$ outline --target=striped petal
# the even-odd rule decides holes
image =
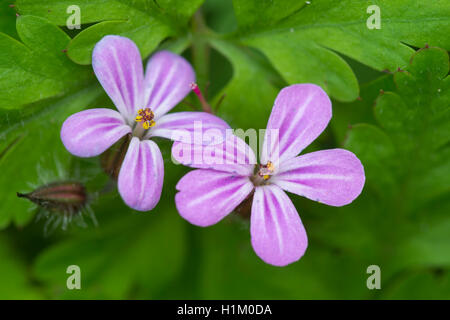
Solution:
[[[269,119],[261,156],[261,160],[263,164],[269,162],[278,163],[296,156],[306,147],[319,136],[326,127],[331,118],[331,102],[328,96],[319,86],[312,84],[295,84],[282,89],[275,101],[274,106]]]
[[[131,141],[121,168],[118,179],[118,186],[119,192],[125,203],[130,207],[136,210],[143,211],[148,211],[154,208],[159,201],[163,185],[164,169],[163,159],[159,148],[153,141],[147,140],[141,141],[135,136]]]
[[[289,160],[283,163],[278,173],[270,180],[285,190],[331,206],[342,206],[352,202],[361,192],[363,188],[365,180],[364,168],[360,161],[352,152],[342,149],[330,149],[309,153]]]
[[[122,116],[116,111],[104,108],[86,110],[76,113],[66,119],[62,126],[60,135],[63,143],[67,150],[74,155],[81,157],[91,157],[99,155],[111,146],[126,134],[131,132],[131,128],[126,124]]]
[[[179,112],[165,115],[158,119],[154,127],[150,129],[146,136],[148,138],[155,136],[166,138],[176,141],[191,142],[197,144],[209,144],[212,140],[216,144],[222,142],[225,138],[225,130],[230,128],[228,124],[220,118],[211,114],[204,112]]]
[[[168,51],[161,51],[154,54],[148,62],[144,82],[146,107],[153,109],[156,119],[165,114],[178,104],[183,99],[187,96],[191,89],[189,85],[195,81],[195,74],[190,64],[182,57]]]
[[[243,140],[236,136],[229,134],[225,142],[217,144],[206,146],[199,144],[190,144],[179,142],[174,142],[172,149],[172,155],[175,160],[184,165],[196,168],[213,169],[219,171],[229,172],[244,176],[250,176],[253,172],[254,166],[257,164],[255,155],[253,151]]]
[[[176,195],[175,200],[176,206],[181,216],[192,224],[199,226],[209,226],[218,222],[235,209],[250,193],[253,189],[253,185],[247,177],[236,176],[228,173],[211,170],[198,169],[190,172],[183,177],[178,183],[176,187],[179,192]]]
[[[302,257],[306,250],[308,242],[306,232],[299,216],[293,204],[287,195],[278,187],[274,185],[268,185],[256,188],[253,200],[251,214],[251,239],[252,245],[256,253],[264,262],[277,266],[285,266],[298,260]]]
[[[92,64],[95,73],[99,81],[108,95],[122,115],[129,121],[133,120],[137,110],[143,106],[143,87],[144,77],[141,56],[137,47],[133,41],[125,37],[109,35],[103,38],[96,45],[93,51]]]

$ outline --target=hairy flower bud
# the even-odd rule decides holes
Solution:
[[[28,193],[21,193],[17,192],[18,197],[27,199],[34,203],[37,207],[36,221],[46,219],[44,226],[44,235],[50,235],[59,225],[65,231],[67,226],[73,222],[80,227],[86,227],[87,225],[84,220],[84,216],[88,216],[96,227],[97,221],[94,213],[89,205],[89,197],[85,187],[81,182],[66,180],[64,181],[57,181],[46,184],[37,188],[33,191]]]
[[[81,183],[73,181],[63,181],[61,182],[53,182],[39,187],[35,190],[29,193],[21,193],[17,192],[17,197],[25,198],[36,204],[36,205],[49,211],[64,214],[69,214],[73,215],[78,213],[86,206],[88,198],[85,187]]]

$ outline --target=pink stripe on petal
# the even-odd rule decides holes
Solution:
[[[121,113],[129,122],[133,121],[138,109],[142,108],[144,103],[143,96],[144,92],[143,89],[144,77],[141,56],[137,47],[133,41],[125,37],[109,35],[104,37],[96,45],[93,51],[92,64],[95,73],[102,86],[117,108]]]
[[[249,176],[253,174],[253,169],[257,162],[253,151],[243,140],[236,136],[232,135],[228,135],[226,141],[222,143],[208,146],[197,144],[188,144],[180,142],[175,142],[172,147],[172,155],[174,159],[184,165],[196,168],[212,169],[226,172],[235,173],[244,176]]]
[[[252,205],[251,218],[251,237],[252,245],[256,253],[264,262],[277,266],[285,266],[298,260],[302,257],[306,250],[308,242],[306,232],[296,209],[287,195],[278,187],[274,185],[268,185],[256,188]]]
[[[81,111],[75,114],[66,119],[62,126],[60,135],[63,143],[67,150],[74,155],[81,157],[91,157],[99,155],[125,135],[131,132],[131,128],[126,124],[122,116],[116,111],[104,108],[100,108]]]
[[[261,156],[261,160],[264,165],[269,161],[275,162],[279,159],[281,161],[295,157],[306,147],[319,136],[326,127],[331,118],[331,102],[325,91],[318,86],[313,84],[296,84],[287,87],[281,90],[276,99],[269,119]]]
[[[365,180],[364,168],[360,161],[352,152],[342,149],[330,149],[309,153],[289,160],[283,163],[277,175],[270,180],[285,190],[331,206],[342,206],[351,203],[361,192],[363,188]]]
[[[164,172],[164,168],[163,159],[159,148],[153,141],[149,140],[140,141],[138,138],[134,137],[131,141],[121,168],[118,179],[118,187],[121,197],[128,206],[136,210],[143,211],[148,211],[154,208],[159,201],[162,191]]]
[[[176,141],[190,142],[198,144],[208,144],[212,137],[207,133],[212,133],[216,144],[222,142],[225,138],[225,130],[230,128],[228,124],[220,118],[211,114],[204,112],[179,112],[175,113],[167,114],[156,120],[156,123],[154,127],[150,129],[146,137],[158,136]],[[188,136],[188,141],[186,141],[186,138],[180,138]]]
[[[190,172],[183,177],[178,183],[176,187],[179,192],[176,195],[175,200],[176,206],[181,216],[192,224],[199,226],[209,226],[218,222],[235,209],[250,193],[253,189],[253,184],[245,177],[235,176],[229,173],[221,172],[210,170],[199,169]]]
[[[183,99],[188,95],[191,89],[189,85],[195,81],[195,73],[188,61],[178,55],[168,51],[161,51],[154,54],[150,59],[147,65],[145,76],[145,96],[146,106],[153,109],[156,119],[165,114],[178,104]]]

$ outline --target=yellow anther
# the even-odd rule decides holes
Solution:
[[[258,173],[260,177],[261,177],[265,180],[268,180],[274,172],[275,168],[274,164],[270,161],[268,161],[266,165],[260,165],[260,168]]]
[[[142,125],[145,130],[146,128],[146,130],[155,125],[155,121],[153,120],[154,116],[154,114],[150,108],[147,108],[143,109],[139,109],[137,113],[139,113],[138,114],[135,119],[136,122],[142,122]]]
[[[153,127],[155,125],[155,121],[153,120],[149,120],[151,121],[145,121],[143,124],[143,128],[147,130],[148,129],[151,127]]]

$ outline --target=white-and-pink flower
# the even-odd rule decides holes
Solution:
[[[217,152],[208,152],[208,160],[200,163],[192,161],[196,155],[201,154],[205,147],[198,145],[188,145],[175,141],[172,151],[173,157],[183,164],[200,169],[189,172],[177,183],[176,205],[180,215],[194,225],[209,226],[218,222],[230,213],[247,198],[253,194],[251,213],[251,241],[256,254],[267,263],[278,266],[284,266],[300,259],[307,248],[307,235],[296,209],[288,196],[283,190],[332,206],[342,206],[350,203],[361,193],[365,180],[364,169],[359,159],[352,153],[343,149],[333,149],[314,152],[299,156],[297,155],[319,136],[329,123],[332,114],[331,101],[325,92],[318,86],[311,84],[297,84],[285,88],[279,93],[270,116],[260,157],[260,165],[256,165],[256,156],[250,147],[238,137],[230,136],[221,144],[215,145]],[[187,150],[192,154],[188,157],[182,153]]]
[[[91,157],[99,155],[128,133],[133,135],[117,179],[119,192],[127,205],[137,210],[146,211],[153,209],[160,199],[163,184],[164,170],[163,159],[159,148],[152,138],[157,137],[175,139],[174,131],[194,132],[194,122],[201,122],[203,131],[212,128],[223,130],[230,128],[224,121],[213,115],[203,112],[183,112],[166,114],[190,92],[192,84],[195,80],[195,74],[190,64],[182,57],[167,51],[156,52],[149,60],[144,74],[141,56],[137,47],[130,39],[119,36],[105,36],[94,48],[92,60],[93,69],[100,83],[119,111],[106,108],[91,109],[79,112],[69,117],[64,123],[61,130],[61,139],[68,151],[79,157]]]

